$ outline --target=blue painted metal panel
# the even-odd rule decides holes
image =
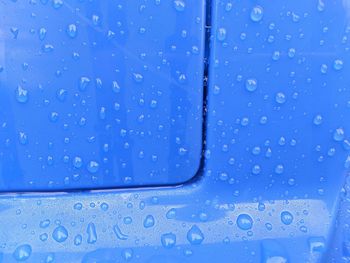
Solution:
[[[204,31],[205,12],[203,0],[197,0],[186,3],[182,2],[109,0],[105,1],[0,1],[1,30],[0,83],[0,191],[21,190],[21,191],[118,187],[123,186],[174,184],[186,181],[193,177],[198,170],[202,147],[202,114]]]
[[[348,148],[347,133],[350,127],[347,115],[349,95],[347,69],[349,61],[348,48],[348,1],[298,1],[284,0],[251,2],[245,1],[214,0],[212,4],[212,27],[209,78],[204,169],[199,177],[183,186],[66,193],[8,194],[1,195],[0,256],[3,262],[145,262],[149,263],[244,262],[263,263],[280,262],[349,262],[348,237],[342,235],[348,228],[348,184],[341,190],[348,168]],[[335,223],[340,192],[343,206],[339,219],[343,225],[337,228]]]

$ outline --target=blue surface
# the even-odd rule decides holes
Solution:
[[[0,248],[3,262],[100,262],[195,263],[199,262],[248,263],[304,263],[329,262],[342,263],[350,261],[349,236],[349,181],[346,177],[350,163],[348,135],[350,123],[348,115],[350,97],[348,68],[349,64],[349,5],[347,1],[321,1],[263,0],[258,2],[213,0],[209,67],[209,84],[207,92],[205,153],[203,169],[195,179],[180,186],[56,193],[3,194],[0,198]],[[171,3],[188,5],[188,1],[176,0]],[[145,1],[147,7],[154,1]]]
[[[185,182],[194,176],[199,167],[202,148],[202,111],[204,32],[205,13],[203,0],[194,0],[183,5],[179,2],[110,0],[102,1],[7,1],[0,1],[1,31],[0,62],[1,69],[0,78],[0,191],[19,191],[105,188],[128,186],[173,184]],[[166,27],[159,26],[166,21]]]

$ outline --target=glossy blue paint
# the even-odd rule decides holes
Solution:
[[[347,69],[349,61],[348,26],[348,1],[298,1],[284,0],[251,2],[245,1],[213,0],[209,68],[209,83],[207,95],[206,137],[203,169],[198,177],[181,186],[60,193],[3,194],[0,198],[0,249],[2,262],[107,262],[188,263],[205,262],[256,263],[349,262],[349,240],[348,235],[349,179],[345,180],[348,169],[349,94]],[[175,0],[178,9],[189,1]]]
[[[128,186],[174,184],[185,182],[195,175],[199,167],[202,148],[202,115],[204,32],[205,14],[204,0],[195,0],[185,4],[181,1],[131,1],[121,0],[91,1],[85,0],[73,1],[7,1],[0,1],[1,30],[0,81],[1,85],[0,104],[0,191],[19,191],[110,188]]]

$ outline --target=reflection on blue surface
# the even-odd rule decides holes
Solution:
[[[202,0],[192,1],[180,9],[177,2],[145,1],[7,1],[0,1],[1,29],[0,58],[1,71],[0,76],[0,190],[30,190],[99,188],[123,186],[171,184],[184,182],[193,177],[199,167],[202,139],[202,95],[205,9]]]
[[[0,197],[0,219],[7,224],[0,224],[0,258],[5,262],[100,262],[195,263],[199,262],[248,263],[308,263],[325,262],[344,263],[350,261],[349,229],[349,182],[341,189],[350,164],[349,141],[350,122],[348,117],[350,92],[348,85],[349,48],[348,1],[298,1],[284,0],[251,2],[235,0],[213,0],[211,41],[204,169],[196,180],[182,186],[172,187],[113,190],[55,194],[8,194]],[[189,1],[174,0],[175,10],[184,10]],[[338,219],[339,196],[341,192],[341,211]],[[164,3],[156,0],[145,3]]]

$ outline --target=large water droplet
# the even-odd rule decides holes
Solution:
[[[16,98],[19,103],[26,103],[28,100],[28,91],[22,87],[20,86],[18,86],[16,90]]]
[[[246,82],[245,87],[247,88],[245,89],[251,92],[255,91],[257,88],[257,80],[255,79],[247,79]]]
[[[154,226],[155,222],[154,217],[152,215],[148,215],[144,220],[143,225],[145,228],[149,228]]]
[[[187,236],[187,240],[193,245],[198,245],[202,243],[204,239],[204,236],[202,232],[197,225],[193,225],[189,231],[188,230]]]
[[[258,21],[262,20],[263,16],[263,8],[260,6],[255,6],[251,11],[250,17],[252,21],[256,22],[260,22]]]
[[[276,94],[275,99],[278,104],[284,104],[286,100],[286,97],[284,93],[280,92]]]
[[[52,234],[53,239],[58,242],[61,243],[65,241],[68,237],[68,233],[67,229],[63,226],[59,226],[55,228]]]
[[[87,166],[87,170],[91,173],[93,174],[98,172],[99,166],[99,164],[95,161],[90,161]]]
[[[290,212],[286,211],[283,211],[281,214],[281,219],[282,223],[286,225],[290,225],[293,221],[294,217],[293,216]]]
[[[242,214],[240,215],[239,215],[236,222],[238,227],[243,230],[247,230],[251,229],[253,225],[253,221],[251,217],[247,214]]]
[[[343,128],[338,128],[334,131],[333,138],[336,141],[343,141],[345,137],[345,132]]]
[[[175,0],[174,3],[174,7],[177,11],[181,12],[184,11],[186,6],[184,1],[182,0]]]
[[[67,28],[67,35],[71,38],[75,38],[77,35],[77,26],[74,24],[69,24]]]
[[[14,257],[16,261],[25,261],[31,256],[32,250],[31,246],[27,244],[23,244],[25,245],[18,246],[13,253],[13,257]]]

